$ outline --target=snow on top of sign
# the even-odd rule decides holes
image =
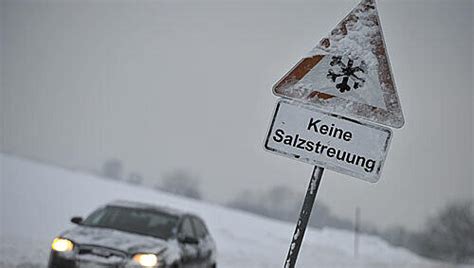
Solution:
[[[315,48],[291,71],[274,87],[274,91],[277,95],[305,101],[313,104],[326,111],[367,120],[398,128],[404,125],[404,121],[402,111],[396,91],[384,42],[375,0],[364,0],[355,7],[331,32],[327,37],[323,38]],[[343,91],[339,92],[334,83],[327,79],[327,69],[329,65],[329,56],[335,56],[353,60],[355,66],[363,66],[365,77],[365,85],[361,86],[359,90]]]
[[[376,55],[374,54],[375,48],[373,41],[376,36],[380,34],[378,25],[374,22],[377,21],[377,14],[373,0],[366,0],[356,7],[350,15],[343,20],[348,20],[344,27],[341,23],[332,31],[330,35],[321,41],[318,46],[317,46],[310,51],[309,56],[322,55],[336,55],[347,56],[353,59],[363,59],[369,67],[378,65],[378,61]]]

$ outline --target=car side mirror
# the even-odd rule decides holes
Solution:
[[[72,217],[70,221],[75,224],[79,225],[82,224],[83,220],[83,218],[81,217]]]
[[[199,242],[197,238],[196,240],[196,238],[184,235],[179,235],[178,237],[178,241],[184,244],[198,244]]]

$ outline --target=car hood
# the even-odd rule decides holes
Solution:
[[[167,241],[158,238],[142,235],[125,232],[111,229],[85,226],[78,226],[63,233],[62,237],[69,239],[75,243],[85,245],[85,244],[116,249],[131,254],[142,252],[143,253],[158,253],[167,248]]]

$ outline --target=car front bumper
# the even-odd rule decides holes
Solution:
[[[125,260],[119,263],[113,264],[104,264],[100,262],[96,262],[89,260],[85,261],[83,260],[79,260],[75,257],[74,253],[67,254],[58,252],[52,250],[49,259],[48,264],[48,268],[107,268],[139,268],[143,266],[135,264],[131,264],[129,260]],[[156,268],[160,267],[166,268],[167,266],[163,263]]]
[[[135,267],[137,266],[132,266],[121,263],[119,264],[101,264],[100,262],[86,261],[80,261],[75,258],[72,254],[70,255],[53,251],[51,251],[48,264],[48,268],[106,268],[104,267],[111,268],[124,268]]]

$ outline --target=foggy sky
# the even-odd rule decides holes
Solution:
[[[126,172],[139,171],[150,184],[179,167],[189,170],[201,179],[203,191],[208,199],[225,203],[244,189],[267,189],[273,185],[286,185],[301,193],[306,189],[312,166],[264,152],[263,142],[277,98],[271,94],[271,86],[283,75],[345,16],[358,1],[259,2],[217,1],[204,3],[164,1],[148,2],[10,1],[1,4],[1,150],[79,169],[99,170],[103,162],[110,158],[122,159]],[[426,218],[451,201],[474,196],[473,173],[473,1],[441,1],[379,1],[378,6],[388,50],[406,122],[402,129],[395,131],[380,183],[371,184],[330,171],[325,171],[319,198],[338,215],[351,218],[357,205],[361,207],[363,219],[384,227],[399,224],[418,229]]]

